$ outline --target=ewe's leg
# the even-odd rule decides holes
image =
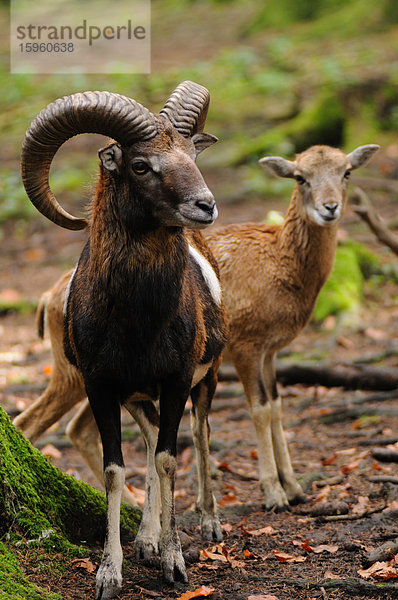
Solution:
[[[65,359],[63,363],[59,368],[55,367],[49,385],[40,397],[30,406],[14,419],[13,423],[17,428],[21,429],[24,435],[33,443],[52,425],[60,419],[65,413],[86,396],[83,382],[81,377],[75,368],[70,365]]]
[[[118,399],[112,397],[111,392],[106,396],[103,390],[89,395],[89,399],[101,436],[104,454],[104,478],[107,500],[107,515],[106,532],[103,555],[96,577],[96,600],[108,600],[116,595],[122,587],[122,567],[123,557],[120,539],[120,506],[122,491],[124,484],[124,466],[121,448],[121,431],[120,404]]]
[[[271,406],[272,390],[267,390],[263,377],[263,356],[260,350],[254,346],[245,345],[241,350],[236,347],[231,349],[234,363],[244,387],[256,432],[258,447],[259,475],[260,482],[265,498],[265,505],[268,510],[274,507],[281,508],[288,506],[288,499],[280,483],[274,453],[271,428]]]
[[[67,426],[66,432],[74,447],[79,451],[83,458],[94,474],[101,485],[104,485],[103,472],[103,462],[102,451],[99,444],[100,438],[99,432],[89,402],[86,400],[82,406]],[[127,486],[123,486],[122,500],[134,508],[138,507],[134,494],[129,490]]]
[[[159,478],[156,470],[155,461],[155,451],[158,438],[159,426],[159,415],[152,401],[137,402],[131,401],[125,405],[139,426],[144,437],[147,450],[147,470],[145,492],[145,500],[142,517],[139,529],[134,544],[137,558],[147,558],[159,553],[159,543],[161,527],[160,522],[160,499]]]
[[[294,474],[291,462],[282,422],[282,402],[277,393],[277,388],[275,368],[275,355],[267,354],[264,360],[264,368],[263,372],[265,388],[271,404],[271,423],[272,437],[275,459],[280,480],[290,503],[296,503],[304,501],[306,497]]]
[[[176,459],[177,451],[177,435],[180,422],[189,392],[189,385],[185,386],[170,382],[162,390],[160,398],[160,424],[159,435],[155,457],[155,463],[160,482],[162,509],[162,524],[160,545],[161,549],[161,563],[164,579],[170,584],[177,578],[187,583],[187,576],[179,538],[176,527],[175,520],[174,495],[175,475],[177,463]]]
[[[191,396],[193,404],[193,409],[191,415],[191,424],[196,455],[198,474],[198,494],[197,507],[200,513],[202,537],[207,540],[212,540],[221,541],[222,537],[220,522],[217,515],[217,505],[212,491],[209,458],[209,438],[210,430],[208,422],[208,413],[217,383],[215,368],[214,364],[209,370],[205,378],[198,383],[191,391]]]

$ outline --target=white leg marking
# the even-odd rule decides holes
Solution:
[[[145,500],[141,522],[134,544],[136,555],[139,558],[148,558],[159,553],[159,544],[161,528],[160,521],[160,497],[159,478],[156,470],[155,461],[155,453],[158,436],[158,428],[148,420],[142,407],[137,403],[132,401],[126,403],[126,407],[138,424],[145,439],[147,451],[147,471],[145,487]]]
[[[160,482],[162,505],[161,557],[161,562],[164,579],[171,584],[175,579],[175,574],[184,581],[187,582],[187,577],[184,559],[182,554],[181,545],[175,523],[174,498],[174,484],[176,468],[176,459],[165,450],[155,455],[156,468]]]
[[[280,479],[284,489],[290,502],[293,501],[299,502],[305,500],[305,495],[301,487],[297,481],[292,467],[288,447],[283,429],[282,418],[282,402],[280,396],[276,399],[271,401],[271,421],[272,435],[275,458]]]
[[[191,255],[200,268],[203,276],[211,294],[213,299],[217,305],[221,305],[221,287],[218,279],[216,274],[210,264],[207,260],[197,249],[190,245],[189,246],[189,251]]]
[[[222,535],[221,526],[217,514],[217,505],[212,491],[210,471],[209,454],[209,432],[206,407],[208,389],[205,383],[201,384],[200,394],[194,407],[191,414],[191,425],[196,454],[198,475],[198,495],[197,506],[200,512],[201,520],[201,529],[202,537],[207,540],[211,540],[222,541]]]
[[[106,535],[103,554],[101,562],[96,578],[96,600],[107,600],[114,597],[120,590],[122,586],[122,565],[123,557],[120,539],[120,504],[122,491],[125,479],[124,468],[115,464],[112,464],[107,466],[104,472],[104,478],[107,497],[107,518]]]

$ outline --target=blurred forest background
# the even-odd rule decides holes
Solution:
[[[4,239],[24,238],[32,228],[42,230],[52,226],[41,218],[27,199],[20,181],[19,156],[24,132],[39,111],[57,97],[89,89],[108,90],[133,97],[154,110],[159,109],[177,83],[187,78],[199,82],[211,89],[211,105],[206,129],[219,137],[220,142],[200,158],[200,164],[221,208],[220,221],[264,219],[269,210],[276,208],[283,212],[292,189],[292,182],[266,177],[256,162],[264,154],[280,154],[289,157],[313,144],[321,143],[339,146],[348,151],[363,143],[380,143],[382,151],[372,167],[374,177],[395,178],[398,173],[398,143],[396,137],[398,121],[398,5],[395,0],[289,0],[259,2],[254,0],[152,0],[152,73],[148,75],[10,75],[8,52],[8,2],[0,3],[1,32],[0,113],[0,236]],[[85,136],[66,144],[55,158],[51,185],[69,210],[82,211],[97,169],[97,148],[104,144],[101,138]],[[387,202],[387,218],[394,209],[391,187],[380,185],[379,198]],[[319,319],[337,308],[321,308]],[[357,279],[362,279],[356,264]],[[10,301],[2,298],[3,305]]]

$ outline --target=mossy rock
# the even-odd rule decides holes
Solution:
[[[60,472],[18,431],[14,427],[4,410],[0,408],[0,497],[1,533],[18,534],[28,540],[28,544],[41,546],[49,550],[69,551],[74,553],[78,550],[75,545],[88,542],[103,541],[105,531],[106,513],[106,503],[104,494],[88,485]],[[136,533],[140,517],[140,512],[123,505],[121,517],[121,532],[124,536]]]
[[[362,300],[364,280],[369,279],[372,275],[381,273],[380,259],[361,243],[352,240],[348,240],[337,248],[335,263],[331,276],[320,293],[313,315],[314,320],[320,322],[330,315],[339,315],[345,313],[355,315],[359,312]]]

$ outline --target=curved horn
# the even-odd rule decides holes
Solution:
[[[173,91],[160,113],[166,115],[176,129],[185,137],[190,137],[199,132],[203,131],[208,109],[210,98],[209,92],[205,87],[190,81],[184,81]]]
[[[64,228],[76,230],[87,226],[87,221],[72,216],[59,205],[49,185],[49,173],[52,160],[61,145],[75,135],[83,133],[96,133],[105,135],[114,139],[124,146],[130,145],[136,141],[150,139],[157,134],[154,115],[139,103],[127,97],[107,92],[85,92],[63,97],[50,104],[38,114],[31,124],[24,138],[21,157],[21,170],[23,183],[28,197],[38,210],[49,219]]]

